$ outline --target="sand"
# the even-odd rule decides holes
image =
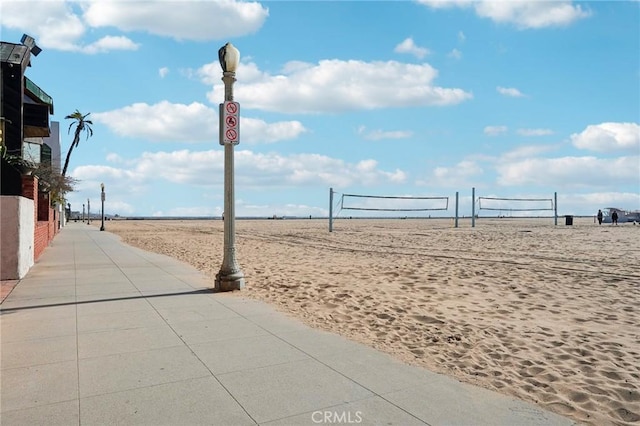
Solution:
[[[540,405],[587,425],[628,425],[640,423],[640,227],[629,224],[597,226],[591,218],[574,218],[574,226],[565,226],[563,218],[556,227],[551,219],[510,219],[479,219],[474,229],[466,218],[455,229],[451,219],[362,220],[337,219],[332,233],[328,233],[328,220],[236,220],[237,259],[246,277],[247,289],[223,297],[247,297],[261,299],[315,327],[334,332],[386,352],[407,363],[413,364]],[[120,235],[128,244],[177,258],[195,266],[213,279],[222,262],[223,221],[108,221],[106,230]]]

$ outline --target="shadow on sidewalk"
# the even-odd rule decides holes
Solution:
[[[198,289],[198,290],[182,292],[168,293],[120,297],[114,298],[107,298],[92,300],[69,302],[50,304],[34,305],[19,307],[15,307],[4,309],[0,309],[0,315],[4,315],[23,310],[43,308],[72,305],[76,305],[114,301],[119,301],[133,299],[141,299],[161,297],[183,295],[208,294],[217,293],[217,291],[212,289]]]

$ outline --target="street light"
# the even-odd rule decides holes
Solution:
[[[222,266],[215,279],[215,289],[219,291],[241,290],[245,286],[244,275],[236,260],[235,235],[235,212],[234,183],[234,146],[239,143],[239,104],[233,101],[233,84],[236,80],[235,72],[239,63],[239,51],[230,43],[226,43],[218,52],[219,59],[223,72],[222,80],[225,88],[225,101],[220,106],[220,144],[224,145],[225,158],[224,163],[224,245]]]
[[[87,199],[87,223],[89,226],[90,222],[90,201],[91,200]]]
[[[105,230],[104,223],[105,216],[104,215],[104,210],[105,194],[105,190],[104,183],[101,183],[101,224],[100,231],[104,231]]]

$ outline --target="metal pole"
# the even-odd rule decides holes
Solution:
[[[215,290],[220,291],[224,291],[239,290],[245,287],[244,275],[236,260],[235,235],[235,208],[234,185],[234,143],[225,143],[224,148],[225,155],[224,170],[224,238],[223,261],[221,268],[215,279]],[[233,101],[233,83],[236,81],[235,72],[224,71],[222,79],[225,87],[225,101]],[[221,120],[219,124],[222,129],[223,124]]]
[[[90,201],[91,200],[87,199],[87,224],[90,224]]]
[[[334,189],[330,188],[329,207],[329,232],[332,232],[333,228],[333,190]]]
[[[556,226],[558,225],[558,221],[557,202],[557,192],[554,192],[554,221]]]
[[[104,222],[105,218],[104,213],[104,207],[105,197],[104,184],[101,184],[101,224],[100,231],[104,231],[105,229]]]
[[[455,213],[455,228],[458,228],[459,224],[458,222],[459,216],[459,194],[460,193],[456,192],[456,196]]]
[[[85,205],[83,202],[82,218],[82,222],[84,223],[85,219]]]
[[[475,187],[473,187],[472,190],[472,227],[475,227]]]

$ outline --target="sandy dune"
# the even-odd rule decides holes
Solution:
[[[474,229],[466,218],[454,229],[452,220],[409,219],[405,220],[336,220],[333,233],[329,233],[327,220],[237,220],[236,239],[239,263],[246,276],[247,288],[236,295],[263,299],[311,325],[343,335],[385,351],[405,361],[535,403],[589,425],[628,425],[640,423],[640,225],[598,226],[590,219],[575,219],[574,226],[554,225],[552,219],[480,219]],[[222,262],[223,221],[108,221],[106,229],[121,236],[126,243],[187,261],[213,278]]]

